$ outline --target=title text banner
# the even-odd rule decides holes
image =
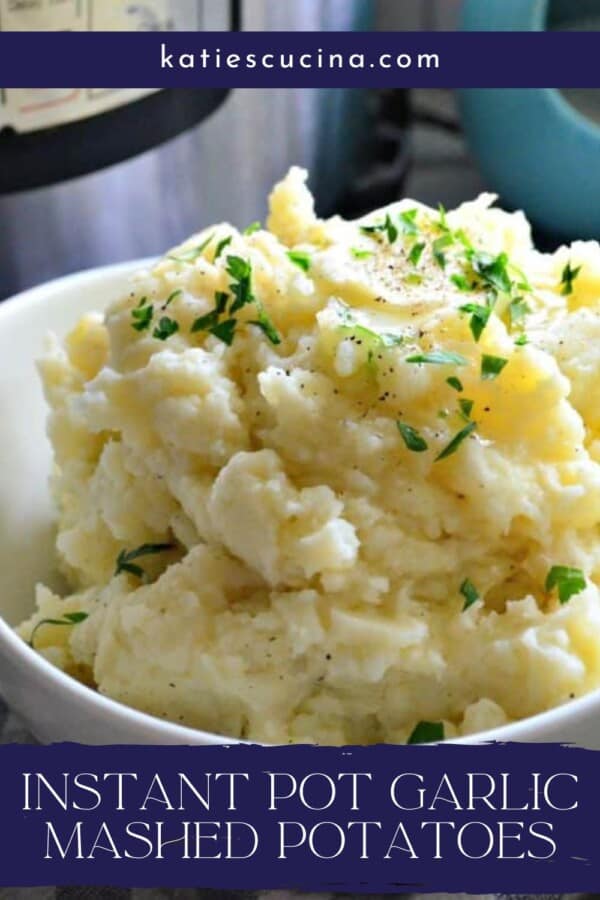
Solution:
[[[11,745],[0,747],[0,878],[4,886],[58,885],[175,886],[258,889],[295,888],[307,890],[392,892],[415,891],[531,893],[596,890],[600,882],[600,856],[596,849],[600,766],[596,752],[547,744],[400,746],[385,745],[367,748],[271,747],[87,747],[64,744],[45,747]]]
[[[600,47],[600,32],[193,32],[149,33],[1,32],[0,37],[0,85],[5,88],[63,88],[71,84],[81,88],[242,87],[255,88],[368,87],[600,87],[600,73],[597,63]]]

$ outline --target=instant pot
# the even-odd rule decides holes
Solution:
[[[67,88],[0,90],[0,298],[47,279],[79,269],[158,253],[213,221],[228,220],[241,227],[265,216],[264,196],[292,163],[308,167],[321,213],[356,206],[374,137],[373,119],[390,101],[361,90],[207,90],[90,90]],[[0,28],[7,30],[233,30],[368,30],[374,25],[372,0],[304,0],[300,4],[276,0],[87,0],[0,0]]]
[[[491,189],[500,193],[502,203],[513,208],[523,208],[529,219],[545,234],[544,245],[578,238],[597,239],[600,235],[600,166],[600,88],[558,90],[553,87],[529,89],[464,89],[461,93],[462,122],[472,151]],[[596,31],[600,29],[600,0],[478,0],[462,0],[462,27],[468,30],[505,30],[536,31],[553,30]]]

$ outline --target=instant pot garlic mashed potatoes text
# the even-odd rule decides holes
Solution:
[[[478,732],[547,709],[600,685],[600,403],[600,247],[580,242],[549,256],[534,251],[525,217],[493,209],[488,195],[446,214],[406,200],[354,222],[317,219],[303,171],[294,168],[271,194],[268,230],[217,225],[195,236],[133,279],[128,291],[102,315],[85,315],[62,344],[53,339],[41,363],[55,463],[52,485],[58,509],[58,555],[73,592],[62,598],[40,585],[37,611],[19,633],[55,664],[121,702],[188,726],[266,742],[354,743],[419,741]]]

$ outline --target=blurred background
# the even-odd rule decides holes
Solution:
[[[564,239],[600,236],[600,90],[574,91],[409,91],[401,87],[393,91],[311,90],[158,91],[0,90],[0,299],[50,278],[92,266],[157,254],[213,221],[228,220],[241,227],[265,216],[268,190],[292,163],[308,167],[320,213],[354,215],[404,196],[451,207],[485,189],[496,191],[507,208],[524,208],[536,226],[536,240],[547,248]],[[11,30],[56,29],[114,29],[382,30],[600,28],[600,0],[295,0],[150,0],[141,4],[124,0],[44,0],[18,4],[0,0],[0,28]]]

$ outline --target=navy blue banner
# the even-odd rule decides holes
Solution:
[[[596,890],[600,885],[600,855],[597,847],[600,768],[597,752],[555,745],[417,746],[354,748],[281,747],[88,747],[64,744],[47,747],[11,745],[0,748],[0,878],[3,886],[63,885],[172,886],[258,889],[279,888],[365,892],[442,891],[524,893]]]
[[[599,54],[600,42],[599,32],[304,32],[272,32],[74,33],[0,32],[0,84],[4,87],[129,87],[133,88],[188,87],[306,88],[315,87],[594,87],[600,86]]]

